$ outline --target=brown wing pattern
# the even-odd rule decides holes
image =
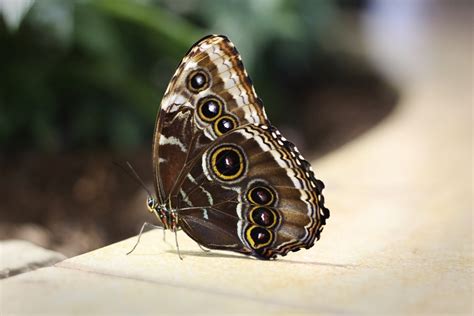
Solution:
[[[155,181],[155,185],[160,202],[164,202],[174,186],[178,185],[177,176],[185,166],[187,160],[192,157],[220,135],[233,128],[251,123],[258,124],[268,123],[262,102],[257,96],[250,79],[242,63],[241,58],[234,46],[226,37],[213,35],[205,38],[194,45],[186,55],[178,67],[164,95],[158,115],[153,144],[153,154]],[[212,105],[220,107],[219,114],[209,118],[203,115]],[[199,74],[205,82],[199,81]]]
[[[260,126],[249,124],[236,129],[220,138],[208,148],[202,156],[195,163],[179,190],[174,203],[179,204],[178,210],[183,229],[193,237],[192,231],[199,231],[198,237],[194,238],[200,243],[210,248],[229,249],[267,259],[278,255],[285,255],[290,251],[311,247],[320,234],[330,211],[325,207],[322,193],[323,183],[316,179],[308,162],[303,158],[294,145],[286,140],[276,128],[265,125]],[[241,174],[234,179],[225,178],[225,160],[233,155],[232,150],[240,151],[241,157],[234,159],[234,163],[240,159],[243,165]],[[251,198],[256,189],[273,196],[272,201],[267,203],[258,196]],[[232,232],[233,238],[222,239],[219,232],[223,227],[226,232]],[[228,157],[222,155],[222,150],[228,152]],[[232,170],[227,172],[227,176],[232,175]],[[235,167],[234,172],[240,172]]]
[[[319,237],[330,211],[324,206],[323,183],[316,179],[309,163],[303,158],[294,145],[286,140],[268,121],[262,102],[257,96],[239,55],[233,44],[225,36],[211,35],[197,42],[187,53],[178,67],[164,95],[156,124],[153,146],[153,160],[156,190],[159,204],[166,204],[167,208],[178,213],[178,225],[192,238],[208,248],[231,250],[265,259],[273,258],[301,248],[310,248]]]

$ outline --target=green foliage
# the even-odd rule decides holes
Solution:
[[[85,147],[108,147],[120,150],[132,148],[149,142],[159,102],[168,82],[184,52],[202,36],[212,33],[226,34],[236,43],[255,82],[258,90],[266,102],[271,102],[276,117],[287,115],[284,106],[295,100],[288,100],[288,78],[297,78],[296,74],[305,73],[332,50],[338,49],[341,26],[337,19],[338,9],[331,3],[311,0],[301,1],[210,1],[134,1],[116,0],[76,1],[42,0],[34,3],[17,30],[10,30],[0,17],[0,145],[2,149],[64,150]],[[282,72],[287,72],[289,77],[280,79]],[[277,64],[279,69],[268,69]]]

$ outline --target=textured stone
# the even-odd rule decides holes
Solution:
[[[146,280],[92,273],[84,271],[51,267],[7,279],[0,282],[0,314],[5,315],[9,314],[76,315],[115,315],[119,314],[134,315],[158,315],[174,313],[189,314],[199,311],[199,313],[230,313],[237,310],[243,313],[250,314],[255,311],[264,311],[268,313],[298,311],[303,311],[296,308],[278,304],[272,304],[259,301],[255,299],[203,291],[190,287],[179,287]]]
[[[42,267],[50,266],[66,258],[65,256],[57,252],[45,249],[28,242],[19,240],[8,240],[4,241],[0,241],[0,278],[5,278],[14,275],[22,273]]]

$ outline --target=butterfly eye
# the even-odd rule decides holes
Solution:
[[[152,197],[148,197],[147,200],[147,205],[150,211],[154,209],[155,207],[155,201]]]
[[[268,230],[264,228],[257,226],[251,226],[246,230],[246,234],[247,240],[252,248],[255,249],[259,249],[269,245],[272,242],[273,238],[273,234]]]
[[[208,122],[212,122],[213,121],[221,114],[222,110],[222,102],[218,99],[214,97],[207,97],[200,99],[198,102],[198,106],[197,106],[199,117],[203,120]]]
[[[230,181],[234,180],[243,175],[245,169],[245,165],[244,156],[242,152],[238,147],[226,145],[217,148],[211,155],[211,168],[216,176],[221,180]]]
[[[231,116],[227,115],[220,117],[215,123],[214,127],[215,131],[218,136],[224,134],[233,129],[237,126],[237,122],[236,119]]]
[[[196,93],[206,89],[209,87],[209,75],[205,72],[202,70],[195,70],[190,73],[187,78],[187,86],[189,90]]]
[[[261,186],[257,186],[249,190],[249,191],[247,195],[247,199],[252,203],[260,205],[269,205],[273,203],[275,195],[269,188]]]

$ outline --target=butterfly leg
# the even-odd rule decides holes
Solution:
[[[177,252],[180,259],[183,260],[182,256],[181,255],[179,247],[177,234],[177,230],[176,229],[174,230],[175,236],[175,240]]]
[[[128,252],[125,254],[127,255],[131,254],[136,248],[138,245],[140,241],[142,235],[145,229],[145,227],[149,227],[157,229],[163,229],[163,227],[161,226],[156,225],[146,222],[145,221],[141,228],[136,242],[132,249]]]

